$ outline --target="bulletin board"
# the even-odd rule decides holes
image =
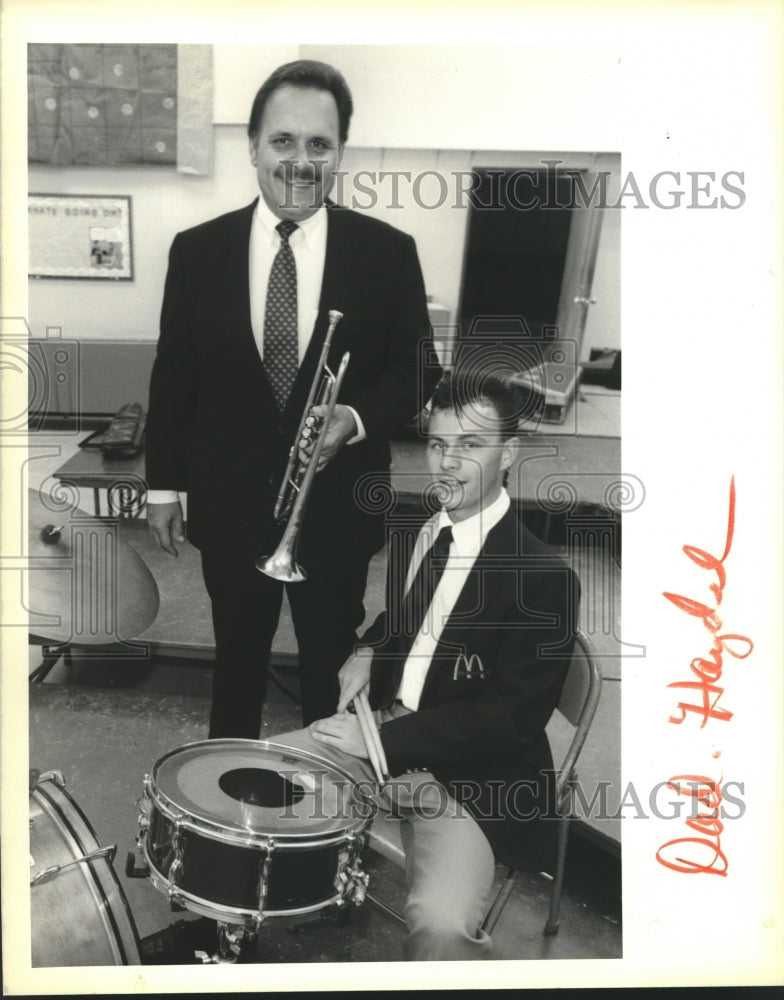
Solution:
[[[30,194],[28,198],[29,276],[35,278],[50,278],[112,280],[133,280],[131,217],[131,197],[122,196]]]

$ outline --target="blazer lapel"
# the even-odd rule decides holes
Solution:
[[[329,311],[335,309],[344,312],[348,295],[354,287],[355,277],[354,261],[361,252],[361,238],[353,225],[350,213],[338,206],[327,202],[328,224],[325,266],[320,299],[319,320],[325,322]]]
[[[489,533],[477,557],[441,635],[425,679],[419,704],[426,705],[439,671],[446,668],[453,670],[456,657],[470,647],[468,632],[475,631],[485,609],[489,607],[497,593],[504,584],[504,573],[489,571],[502,568],[498,561],[505,556],[512,559],[516,548],[518,519],[511,507],[501,520]]]

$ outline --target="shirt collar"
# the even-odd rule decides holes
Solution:
[[[327,220],[326,206],[322,205],[312,216],[305,220],[297,223],[305,245],[312,251],[316,248],[318,240],[322,239],[326,230]],[[263,238],[266,244],[270,246],[276,244],[279,237],[276,227],[281,220],[269,208],[263,198],[259,196],[255,211],[256,217],[260,225]],[[293,233],[293,238],[297,239],[297,233]]]
[[[473,551],[479,551],[491,529],[499,522],[509,509],[511,501],[507,490],[502,488],[496,500],[476,514],[460,522],[453,523],[447,511],[443,510],[437,515],[434,524],[434,537],[444,527],[451,527],[453,540],[457,552]]]

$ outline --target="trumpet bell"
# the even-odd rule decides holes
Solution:
[[[285,554],[277,552],[269,556],[260,557],[255,564],[257,570],[274,579],[288,583],[302,582],[307,579],[307,574],[303,568]]]

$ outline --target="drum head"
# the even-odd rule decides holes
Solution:
[[[372,813],[371,807],[358,796],[356,783],[350,774],[325,758],[296,749],[265,741],[222,739],[189,744],[167,754],[154,766],[150,789],[153,798],[165,812],[188,816],[188,822],[206,831],[249,842],[275,837],[276,843],[326,839],[365,827]]]

